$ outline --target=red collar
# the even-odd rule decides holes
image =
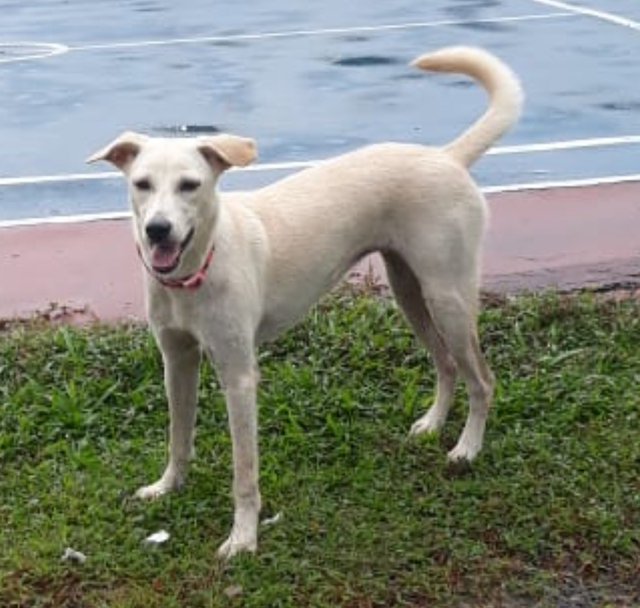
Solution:
[[[186,277],[178,279],[166,279],[154,272],[147,264],[142,255],[141,248],[137,246],[138,254],[147,272],[157,280],[161,284],[166,287],[180,289],[185,289],[194,290],[200,287],[203,282],[212,259],[214,251],[214,247],[212,247],[207,255],[203,264],[196,272]]]

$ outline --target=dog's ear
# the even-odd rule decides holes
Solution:
[[[133,132],[124,132],[112,142],[86,159],[87,164],[103,160],[110,162],[122,171],[126,171],[138,154],[144,142],[148,140],[147,136]]]
[[[198,149],[205,159],[214,169],[221,170],[225,170],[232,166],[244,167],[254,161],[257,156],[257,147],[255,141],[251,139],[228,134],[221,134],[213,136],[198,138]]]

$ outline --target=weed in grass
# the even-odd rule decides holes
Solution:
[[[389,300],[340,292],[319,303],[304,323],[261,351],[260,428],[261,478],[265,517],[282,511],[281,522],[261,530],[260,552],[220,564],[213,554],[231,523],[230,446],[223,403],[209,367],[203,367],[196,458],[185,490],[151,504],[130,500],[130,491],[159,475],[165,455],[166,412],[160,358],[144,327],[17,327],[3,332],[0,341],[0,606],[16,607],[337,606],[539,606],[640,604],[640,413],[637,395],[640,372],[640,317],[636,302],[610,302],[589,295],[525,297],[486,305],[481,320],[481,339],[499,382],[483,451],[471,467],[449,467],[444,459],[465,421],[464,391],[460,388],[452,416],[439,438],[407,438],[409,426],[428,406],[434,387],[433,368]],[[164,527],[172,538],[154,551],[143,545],[143,538]],[[60,556],[68,545],[89,555],[85,565],[60,562]]]

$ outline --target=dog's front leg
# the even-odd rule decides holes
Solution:
[[[159,330],[155,335],[162,352],[164,367],[165,387],[169,406],[170,420],[169,458],[166,468],[161,478],[155,483],[140,488],[135,495],[140,498],[156,498],[181,486],[186,476],[188,463],[193,454],[193,441],[197,402],[197,392],[201,354],[200,348],[196,340],[188,334],[172,330]]]
[[[258,481],[258,448],[256,394],[259,374],[255,365],[252,361],[250,365],[244,365],[239,368],[235,367],[224,370],[219,369],[220,379],[224,388],[232,442],[234,517],[231,533],[219,549],[218,554],[224,558],[228,558],[243,550],[255,551],[257,547],[257,534],[258,520],[261,503]]]

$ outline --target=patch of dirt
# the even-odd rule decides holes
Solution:
[[[0,319],[0,332],[7,331],[16,327],[21,326],[56,325],[68,324],[71,325],[82,325],[99,322],[98,316],[85,305],[64,305],[53,302],[45,309],[36,311],[31,315],[27,317],[7,318]]]

